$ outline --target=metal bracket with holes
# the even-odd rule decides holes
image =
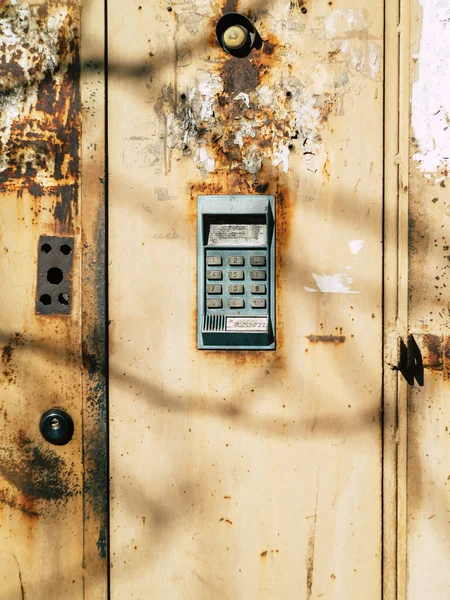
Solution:
[[[71,310],[72,272],[73,261],[74,239],[69,237],[47,236],[40,236],[38,250],[38,267],[36,301],[36,312],[40,314],[59,314],[66,315],[70,314]]]

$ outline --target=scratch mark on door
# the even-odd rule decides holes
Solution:
[[[25,600],[25,593],[22,576],[20,566],[17,558],[15,554],[14,553],[14,558],[17,565],[19,578],[21,591],[21,596],[22,600]]]
[[[316,500],[315,507],[314,518],[312,522],[311,531],[310,535],[308,539],[308,544],[306,561],[307,577],[307,591],[306,600],[311,600],[313,585],[314,564],[315,560],[315,541],[316,535],[317,513],[318,504],[319,488],[319,479],[317,485]]]

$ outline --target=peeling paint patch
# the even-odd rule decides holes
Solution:
[[[25,186],[34,196],[42,196],[45,192],[62,196],[61,186],[76,185],[79,175],[80,105],[79,78],[80,73],[79,52],[78,12],[75,2],[54,2],[40,6],[18,1],[0,7],[0,189],[21,192]],[[78,196],[76,192],[72,197],[72,212],[76,212]]]
[[[365,244],[363,240],[351,240],[350,242],[349,240],[349,245],[351,253],[356,256],[363,249]]]
[[[369,38],[370,22],[367,11],[360,9],[333,9],[327,17],[315,18],[306,33],[304,15],[285,4],[262,33],[264,41],[262,49],[254,49],[248,58],[231,57],[222,52],[214,42],[208,59],[213,66],[210,73],[201,67],[184,80],[179,102],[178,88],[185,75],[183,71],[176,75],[172,84],[163,83],[154,106],[161,125],[161,138],[169,151],[167,160],[194,160],[205,178],[212,172],[241,171],[255,175],[266,165],[271,164],[286,174],[291,168],[290,156],[295,148],[295,160],[306,170],[322,177],[327,175],[326,144],[322,137],[330,115],[343,116],[347,97],[360,93],[367,86],[366,79],[380,80],[382,49]],[[311,49],[303,54],[290,41],[287,31],[308,35]],[[177,60],[175,71],[181,67]],[[305,65],[298,70],[294,65]]]
[[[418,64],[418,79],[413,83],[412,92],[412,126],[419,151],[413,155],[413,160],[417,162],[421,172],[428,174],[434,174],[437,180],[442,172],[446,175],[450,165],[450,62],[447,57],[450,37],[450,2],[446,0],[418,0],[423,9],[423,18],[419,53],[414,58]]]
[[[305,286],[304,289],[309,292],[337,293],[354,294],[358,294],[361,292],[352,290],[351,287],[353,283],[353,278],[346,274],[320,275],[312,272],[312,276],[314,279],[318,289]]]

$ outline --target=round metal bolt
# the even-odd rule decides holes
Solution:
[[[233,25],[226,30],[223,35],[223,42],[226,47],[231,49],[236,50],[242,47],[246,42],[248,35],[248,31],[243,27],[239,25]]]
[[[74,431],[74,424],[72,419],[66,412],[59,409],[51,409],[43,414],[40,421],[40,431],[45,440],[56,445],[64,445],[71,441]]]

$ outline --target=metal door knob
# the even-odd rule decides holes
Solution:
[[[51,409],[43,414],[40,421],[40,430],[43,437],[49,442],[56,445],[64,445],[71,441],[74,431],[74,424],[72,418],[65,412],[59,409]]]

